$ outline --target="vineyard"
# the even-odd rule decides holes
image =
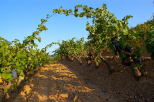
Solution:
[[[136,88],[136,92],[141,94],[145,96],[138,96],[134,98],[130,98],[126,102],[154,102],[154,90],[152,89],[154,78],[154,61],[154,18],[147,21],[143,24],[139,24],[135,27],[131,28],[129,26],[129,20],[134,16],[128,15],[119,20],[113,13],[108,10],[107,5],[103,4],[101,8],[93,8],[86,5],[77,5],[72,9],[68,9],[60,8],[52,10],[51,15],[47,14],[46,18],[42,19],[36,30],[31,35],[27,37],[22,41],[16,39],[12,41],[9,41],[4,38],[0,37],[0,98],[0,102],[5,100],[9,100],[11,96],[10,94],[14,92],[19,89],[19,86],[23,85],[22,83],[30,79],[28,76],[34,76],[39,70],[41,74],[45,69],[49,73],[45,76],[51,79],[49,75],[53,74],[54,69],[58,68],[52,63],[60,63],[69,68],[66,68],[61,65],[57,65],[62,70],[67,70],[69,69],[76,73],[79,77],[86,78],[86,80],[90,80],[89,82],[95,83],[95,85],[102,89],[106,87],[108,91],[111,87],[104,86],[102,82],[115,84],[114,89],[119,88],[117,84],[125,86],[124,83],[126,83],[126,76],[129,76],[127,86],[132,88]],[[83,38],[77,39],[73,38],[69,40],[63,40],[59,42],[52,42],[40,50],[36,42],[41,42],[40,34],[44,31],[49,29],[44,24],[55,15],[59,15],[72,16],[78,18],[84,18],[91,19],[92,22],[86,22],[86,30],[88,33],[87,41]],[[53,102],[91,102],[95,100],[97,102],[101,102],[102,96],[100,96],[100,101],[97,94],[101,93],[98,88],[95,95],[88,94],[95,97],[88,101],[89,100],[80,101],[76,98],[73,97],[74,101],[61,101],[63,100],[52,101]],[[53,45],[57,45],[60,47],[55,50],[53,55],[50,55],[47,50]],[[128,91],[128,95],[133,95],[133,92],[131,92],[127,89],[121,88],[123,96]],[[52,67],[53,69],[48,68],[40,69],[45,66]],[[119,102],[117,101],[113,101],[114,97],[113,100],[109,102]],[[125,97],[120,95],[116,97]],[[107,100],[102,101],[104,102],[108,102]],[[137,83],[138,86],[134,87]],[[140,87],[138,84],[142,84]],[[143,86],[143,89],[139,89]],[[82,96],[81,94],[78,96]],[[79,81],[76,82],[80,83]],[[148,91],[147,93],[146,88]],[[108,95],[112,96],[111,94]],[[141,99],[138,101],[136,100]]]

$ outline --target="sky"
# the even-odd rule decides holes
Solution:
[[[154,0],[0,0],[0,37],[2,37],[10,41],[15,40],[13,39],[18,39],[22,41],[26,36],[31,35],[34,30],[38,27],[36,26],[40,23],[40,19],[45,18],[46,14],[51,14],[52,9],[58,8],[62,6],[64,8],[70,9],[74,7],[75,5],[80,4],[91,6],[91,7],[96,8],[101,7],[102,4],[107,4],[107,7],[109,11],[113,13],[120,19],[127,15],[131,15],[134,17],[133,18],[129,20],[129,27],[133,27],[139,24],[143,23],[151,18],[154,13]],[[42,42],[38,44],[39,48],[43,48],[46,45],[54,41],[54,42],[71,39],[72,37],[76,37],[78,39],[82,37],[87,38],[88,34],[88,33],[85,29],[85,24],[86,26],[87,19],[83,18],[76,18],[72,16],[68,16],[56,15],[49,19],[49,21],[45,24],[48,28],[48,30],[41,33]],[[54,46],[49,50],[52,51],[58,47]]]

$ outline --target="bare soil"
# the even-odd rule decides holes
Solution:
[[[84,62],[85,63],[81,65],[77,62],[76,61],[72,62],[64,60],[57,64],[53,64],[47,65],[41,68],[40,69],[37,73],[28,80],[19,93],[19,94],[10,99],[9,102],[154,102],[154,63],[150,60],[148,60],[144,62],[144,66],[148,73],[148,76],[144,77],[137,81],[132,72],[131,67],[121,66],[120,62],[116,62],[112,61],[109,57],[108,62],[114,67],[115,71],[115,72],[111,74],[109,73],[107,68],[106,65],[102,64],[99,68],[96,68],[94,64],[90,65],[88,65]]]

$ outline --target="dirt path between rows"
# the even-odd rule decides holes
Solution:
[[[87,65],[85,61],[82,65],[81,65],[75,61],[72,62],[64,60],[61,63],[68,67],[74,74],[75,72],[77,76],[85,82],[88,87],[91,87],[93,84],[95,89],[97,87],[102,93],[102,97],[106,99],[105,101],[99,100],[101,102],[117,102],[115,101],[122,102],[154,102],[154,61],[148,60],[149,59],[145,60],[144,59],[143,66],[149,75],[140,78],[139,80],[134,77],[134,74],[132,70],[132,66],[124,66],[120,64],[120,60],[117,60],[116,62],[111,58],[107,58],[107,62],[115,69],[115,72],[111,74],[110,74],[108,69],[106,65],[103,62],[102,65],[98,68],[96,68],[94,64],[90,65]],[[104,97],[105,94],[107,94],[108,95]],[[96,102],[98,101],[93,101]]]
[[[21,91],[16,97],[9,101],[12,102],[119,102],[110,94],[106,92],[101,92],[103,91],[93,84],[89,83],[85,83],[85,82],[82,77],[79,77],[67,67],[65,65],[61,64],[52,64],[42,67],[34,76],[33,75],[29,81],[27,81],[25,85]]]
[[[58,64],[51,64],[40,68],[38,72],[34,75],[27,81],[25,83],[18,93],[15,94],[13,98],[9,98],[11,99],[7,102],[154,102],[154,61],[148,60],[143,62],[143,66],[147,71],[149,76],[145,77],[144,77],[137,81],[134,77],[132,71],[131,72],[131,67],[121,66],[120,62],[116,62],[111,59],[106,60],[115,68],[115,72],[111,74],[110,75],[106,65],[102,64],[99,68],[96,68],[94,64],[90,65],[87,65],[85,61],[81,66],[78,62],[74,61],[73,62],[64,60],[65,61],[62,61]]]

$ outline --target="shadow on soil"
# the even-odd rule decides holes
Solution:
[[[30,78],[20,90],[18,90],[18,93],[14,93],[14,97],[13,95],[7,102],[104,102],[102,96],[101,91],[97,90],[95,90],[92,88],[87,87],[87,85],[82,82],[80,78],[78,78],[78,76],[70,71],[69,70],[69,69],[60,64],[52,64],[54,65],[49,65],[45,66],[38,71],[35,75]]]
[[[107,69],[105,65],[101,65],[100,67],[96,69],[94,65],[80,64],[74,61],[74,62],[67,61],[65,60],[66,61],[61,61],[62,64],[53,64],[42,67],[35,75],[31,77],[28,81],[21,85],[20,90],[16,91],[8,100],[7,102],[154,102],[154,62],[150,61],[145,62],[145,66],[149,74],[148,73],[149,76],[138,81],[135,80],[129,67],[127,67],[123,68],[122,66],[118,65],[111,61],[109,61],[110,63],[116,70],[113,74],[109,74]]]
[[[75,62],[65,61],[67,60],[60,62],[63,64],[67,67],[74,73],[76,74],[78,78],[82,79],[87,86],[90,87],[94,88],[97,87],[104,93],[102,94],[109,94],[109,96],[112,96],[120,102],[154,102],[154,62],[150,61],[148,61],[144,62],[144,66],[145,68],[148,72],[148,76],[142,78],[138,81],[134,78],[130,67],[125,67],[115,63],[116,62],[113,62],[109,59],[108,58],[109,63],[113,66],[116,71],[112,74],[109,74],[109,73],[106,66],[104,64],[99,67],[100,68],[95,68],[94,64],[90,65],[85,64],[80,65],[80,64],[74,61]],[[108,102],[108,100],[104,102]],[[115,102],[114,100],[113,102]],[[93,87],[94,86],[96,87]],[[109,98],[110,100],[110,97]]]

